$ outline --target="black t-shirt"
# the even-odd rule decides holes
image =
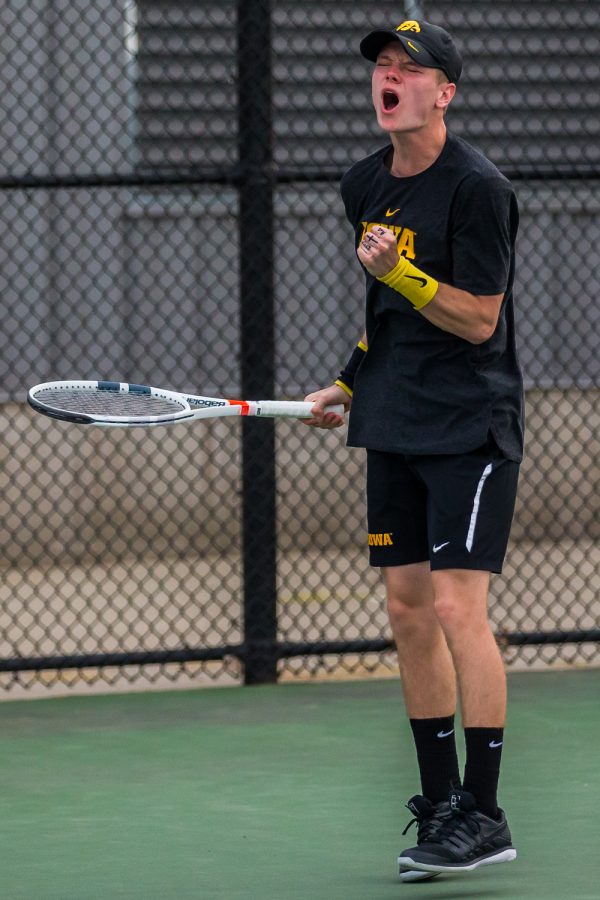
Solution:
[[[342,178],[341,192],[348,219],[355,229],[357,247],[365,232],[377,223],[396,231],[399,253],[440,282],[480,295],[505,294],[496,330],[490,339],[476,346],[433,325],[396,291],[366,273],[366,327],[368,350],[355,378],[347,444],[381,451],[418,454],[462,453],[483,445],[490,431],[504,456],[520,461],[523,449],[523,390],[515,343],[512,290],[514,275],[514,246],[518,223],[517,201],[510,183],[489,160],[461,139],[448,134],[443,150],[431,167],[414,177],[392,177],[385,163],[392,153],[390,144],[354,165]]]

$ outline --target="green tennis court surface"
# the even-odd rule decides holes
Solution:
[[[600,885],[598,749],[600,745],[600,670],[509,675],[510,719],[500,792],[520,855],[516,862],[419,885],[403,885],[398,881],[395,859],[399,850],[412,843],[413,828],[404,839],[400,833],[410,817],[403,805],[418,787],[409,726],[403,716],[397,681],[289,685],[16,702],[1,704],[2,822],[0,896],[5,900],[98,900],[105,897],[150,900],[300,898],[315,900],[382,900],[411,897],[453,900],[509,897],[518,900],[599,900]]]

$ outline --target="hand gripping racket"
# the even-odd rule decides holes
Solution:
[[[241,401],[184,394],[148,386],[109,381],[59,381],[39,384],[29,389],[27,397],[29,404],[39,413],[72,423],[111,426],[152,426],[198,419],[231,416],[249,416],[311,418],[313,403],[296,401]],[[326,411],[344,416],[344,407],[340,405],[327,407]]]

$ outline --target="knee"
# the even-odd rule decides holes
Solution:
[[[443,593],[435,596],[433,605],[435,614],[440,625],[446,634],[451,634],[457,631],[464,631],[470,621],[469,612],[465,604],[461,602],[459,598],[450,593]]]
[[[422,629],[428,629],[432,618],[431,606],[424,604],[409,593],[397,590],[387,593],[387,609],[391,627],[395,636],[413,636]]]

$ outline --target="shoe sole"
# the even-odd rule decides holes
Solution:
[[[427,881],[437,877],[438,873],[433,873],[415,870],[416,869],[410,869],[404,866],[400,866],[399,873],[400,880],[406,883]]]
[[[517,856],[517,851],[513,848],[507,848],[499,853],[491,854],[487,856],[476,860],[468,864],[432,864],[422,863],[407,857],[400,856],[398,859],[400,870],[405,869],[427,873],[435,874],[472,871],[483,865],[497,864],[515,860]]]

